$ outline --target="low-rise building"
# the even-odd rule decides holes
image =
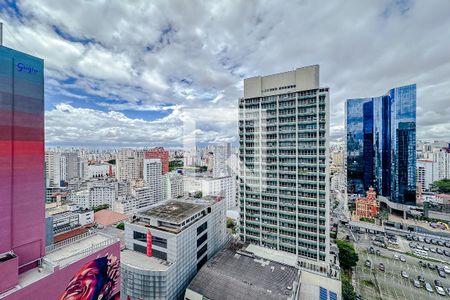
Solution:
[[[125,298],[129,296],[132,299],[178,299],[183,297],[186,287],[197,272],[206,262],[210,258],[223,247],[227,240],[227,236],[225,224],[225,202],[218,197],[206,197],[201,199],[184,199],[180,201],[173,200],[160,203],[146,210],[141,211],[134,216],[132,221],[125,223],[125,249],[122,253],[121,276],[121,296]]]
[[[380,205],[375,191],[371,186],[368,191],[366,197],[361,197],[356,199],[355,204],[356,204],[356,208],[353,212],[353,217],[358,220],[361,218],[367,218],[371,219],[376,217],[378,214],[380,209]]]
[[[210,178],[206,177],[202,180],[201,184],[202,190],[201,190],[203,195],[222,196],[226,203],[227,209],[231,209],[237,206],[236,199],[236,181],[234,176],[226,176],[224,177],[214,178]]]

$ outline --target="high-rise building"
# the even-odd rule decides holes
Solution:
[[[301,266],[323,272],[328,268],[329,258],[329,127],[329,89],[319,87],[319,65],[315,65],[263,77],[259,76],[244,80],[244,97],[239,100],[240,172],[240,237],[243,241],[295,254],[298,258]]]
[[[162,168],[162,175],[166,174],[169,170],[169,151],[165,150],[161,147],[156,147],[158,148],[151,149],[146,151],[144,155],[144,159],[160,159]]]
[[[66,161],[66,180],[69,180],[80,177],[80,158],[77,152],[66,152],[61,154],[64,156]]]
[[[161,171],[162,167],[161,160],[159,159],[144,159],[144,169],[143,173],[145,185],[150,187],[152,192],[152,198],[154,203],[162,201],[163,197],[162,192],[162,175]]]
[[[213,150],[213,170],[212,174],[214,178],[217,178],[231,175],[231,169],[228,165],[231,154],[231,148],[230,143],[228,143],[224,144],[214,145]]]
[[[31,264],[37,264],[37,260],[44,255],[45,239],[45,222],[44,199],[45,193],[44,168],[44,60],[1,46],[0,47],[0,208],[0,254],[5,252],[12,251],[18,256],[20,267],[25,268]]]
[[[393,202],[404,204],[415,204],[416,198],[416,84],[391,89],[385,96],[370,98],[348,99],[346,107],[347,119],[347,183],[348,192],[354,194],[362,194],[373,185],[377,193],[388,198]]]
[[[45,246],[50,242],[46,238],[46,225],[52,225],[45,216],[44,143],[44,61],[38,58],[4,47],[0,45],[0,275],[0,299],[16,300],[27,299],[65,299],[72,298],[113,299],[119,291],[120,273],[120,244],[117,239],[95,232],[73,238],[62,243]],[[85,278],[89,272],[89,281]]]
[[[234,176],[224,176],[226,177],[214,178],[204,178],[201,182],[202,194],[205,195],[221,196],[225,202],[227,209],[231,209],[236,207],[236,182]]]
[[[130,181],[140,179],[142,179],[143,173],[142,175],[143,169],[143,160],[142,151],[130,149],[123,149],[117,152],[116,159],[116,178],[120,181]]]
[[[423,190],[428,190],[433,182],[433,161],[431,160],[419,159],[421,160],[417,160],[416,169],[417,182]]]
[[[46,171],[45,175],[46,179],[46,187],[59,187],[63,186],[64,182],[67,178],[67,162],[66,157],[62,155],[58,152],[48,151],[45,154],[45,167]]]

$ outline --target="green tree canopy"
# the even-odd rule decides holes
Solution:
[[[340,267],[348,272],[354,265],[355,267],[359,259],[357,254],[352,244],[349,242],[342,240],[337,240],[336,243],[339,249],[339,259]]]
[[[431,190],[441,193],[450,193],[450,179],[444,179],[436,181],[432,184]]]
[[[353,287],[350,281],[350,280],[346,274],[342,273],[342,286],[341,288],[343,300],[354,300],[356,299],[356,295]]]

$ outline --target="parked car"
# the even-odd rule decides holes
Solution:
[[[442,240],[438,240],[437,242],[439,246],[444,246],[444,242]]]
[[[450,267],[448,266],[444,266],[443,269],[445,273],[450,274]]]
[[[427,267],[427,264],[425,262],[421,261],[419,261],[419,265],[423,267]]]
[[[426,238],[424,239],[425,243],[430,244],[431,240],[428,238]]]
[[[427,263],[428,268],[433,270],[436,269],[436,265],[429,263]]]
[[[430,252],[435,253],[436,253],[436,248],[432,247],[430,247]]]
[[[424,242],[424,238],[423,237],[419,237],[418,239],[420,242]]]
[[[423,250],[425,251],[429,251],[431,249],[429,247],[425,246],[423,246]]]
[[[402,255],[400,255],[400,261],[405,262],[406,262],[406,258]]]
[[[436,286],[436,291],[439,295],[443,296],[447,295],[445,293],[445,291],[442,287],[438,286]]]
[[[374,252],[375,254],[375,251],[373,247],[370,247],[369,249],[369,253],[373,254]]]
[[[442,251],[445,253],[443,254],[449,257],[450,257],[450,251],[446,250]]]
[[[416,249],[423,250],[423,246],[419,244],[416,246]]]
[[[416,245],[414,244],[416,243],[411,242],[409,242],[409,247],[413,249],[413,247],[414,249]]]
[[[426,282],[425,281],[424,277],[422,275],[418,275],[417,278],[418,281],[422,283]]]
[[[438,254],[443,255],[444,253],[444,251],[442,249],[438,248],[437,247],[436,251]]]
[[[400,258],[398,254],[394,254],[393,258],[394,256],[394,259],[398,260]]]
[[[450,242],[448,241],[447,241],[443,244],[447,247],[450,248]]]
[[[375,254],[376,252],[376,255],[380,256],[381,254],[380,250],[376,250]]]
[[[414,280],[413,283],[416,288],[420,288],[421,286],[420,282],[418,280]]]
[[[379,266],[379,270],[383,272],[385,271],[385,267],[383,263],[380,263]]]
[[[431,239],[431,243],[435,245],[437,244],[437,240],[433,239]]]
[[[436,279],[437,280],[434,280],[435,287],[436,286],[442,287],[442,284],[440,280]]]
[[[409,279],[409,276],[407,272],[403,270],[402,269],[401,274],[402,277],[407,279],[408,277]]]
[[[365,266],[370,268],[371,266],[371,261],[370,260],[366,260],[365,262]]]
[[[429,293],[433,293],[434,291],[430,283],[426,282],[425,284],[425,288]]]
[[[449,296],[450,296],[450,287],[445,288],[446,291]]]
[[[416,241],[418,241],[419,240],[417,236],[413,236],[413,240]]]
[[[442,270],[438,270],[438,273],[441,278],[446,278],[445,272]]]

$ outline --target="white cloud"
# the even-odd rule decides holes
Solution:
[[[164,118],[150,125],[129,118],[117,120],[124,128],[117,128],[103,121],[95,124],[97,129],[81,128],[76,119],[69,118],[62,123],[51,120],[78,110],[75,99],[79,98],[88,103],[96,98],[88,95],[103,97],[111,101],[97,104],[113,111],[128,110],[159,110],[166,106],[177,108],[169,116],[186,117],[188,109],[199,109],[207,111],[191,117],[198,117],[201,134],[207,140],[236,138],[236,125],[234,121],[214,122],[214,112],[223,109],[236,109],[238,99],[242,94],[242,77],[268,74],[316,63],[321,64],[321,85],[331,87],[331,136],[334,141],[341,141],[344,134],[344,102],[348,98],[382,95],[392,87],[417,82],[418,94],[418,138],[438,138],[450,140],[448,111],[450,80],[450,30],[450,1],[362,1],[358,0],[320,3],[316,1],[285,1],[281,4],[275,1],[245,2],[215,1],[101,1],[23,0],[17,3],[23,18],[12,17],[11,11],[0,11],[0,19],[5,22],[5,44],[44,58],[46,63],[47,89],[54,100],[59,95],[73,98],[71,111],[65,112],[55,108],[46,115],[48,136],[53,138],[52,143],[65,143],[80,140],[95,144],[95,134],[100,145],[107,136],[117,140],[122,137],[129,143],[139,144],[143,140],[141,127],[148,128],[145,134],[164,144],[172,142],[173,136],[153,133],[163,131],[167,133],[173,123]],[[88,112],[94,118],[118,116],[92,110]],[[81,130],[70,129],[65,136],[63,125]],[[56,27],[64,34],[65,38],[54,32]],[[61,82],[69,77],[74,78],[74,82]],[[88,94],[74,95],[78,89]]]

